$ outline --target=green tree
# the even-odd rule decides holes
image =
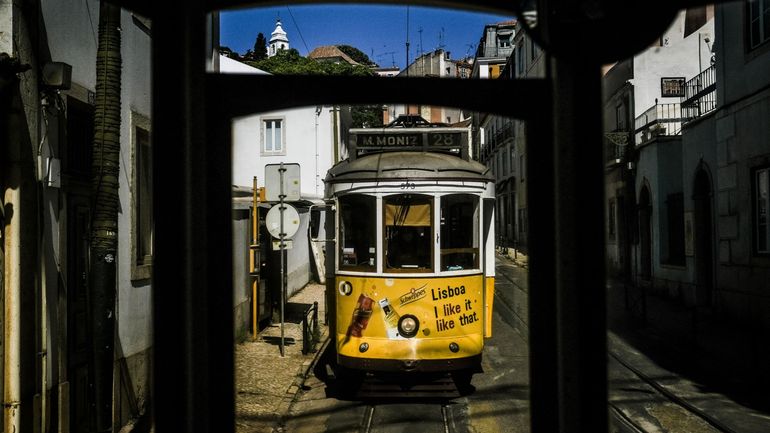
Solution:
[[[349,45],[337,45],[338,49],[346,54],[350,57],[355,61],[362,65],[367,66],[376,66],[376,63],[371,60],[366,54],[357,48]]]
[[[229,58],[240,61],[242,58],[239,54],[228,47],[226,46],[220,46],[219,51],[220,54]]]
[[[351,127],[356,128],[378,128],[383,126],[383,114],[381,105],[362,105],[360,106],[355,106],[351,107],[351,112],[352,122]]]
[[[320,62],[310,59],[301,56],[296,49],[291,49],[287,50],[281,50],[273,56],[259,61],[247,61],[246,63],[252,66],[276,75],[328,75],[351,76],[372,76],[373,72],[367,67],[358,65],[340,64],[328,62]]]
[[[253,54],[252,56],[254,61],[259,61],[267,58],[267,42],[264,34],[260,32],[257,36],[255,42],[253,49]]]

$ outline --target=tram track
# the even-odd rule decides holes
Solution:
[[[360,425],[359,433],[371,433],[384,431],[391,432],[399,431],[395,424],[384,421],[393,416],[392,414],[402,414],[406,410],[415,411],[416,407],[421,415],[422,425],[418,431],[439,431],[445,433],[457,433],[452,407],[449,402],[401,403],[369,402],[364,411]],[[402,422],[403,431],[415,431],[413,423]],[[428,408],[437,409],[440,414],[440,420],[434,410]],[[430,428],[434,426],[439,428]]]
[[[609,351],[609,355],[618,363],[656,391],[660,396],[664,397],[667,401],[676,405],[706,423],[718,432],[723,433],[736,433],[734,430],[717,419],[711,416],[672,392],[668,389],[638,369],[634,367],[619,356]],[[616,404],[609,402],[609,406],[616,418],[625,426],[635,433],[645,433],[647,432],[639,422],[627,414]]]

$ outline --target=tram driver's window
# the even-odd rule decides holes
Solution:
[[[440,241],[441,271],[451,271],[473,269],[479,269],[479,197],[467,194],[441,196],[440,235]]]
[[[432,198],[414,194],[401,194],[384,198],[384,226],[385,270],[392,272],[431,272],[433,267],[433,217]]]
[[[364,195],[348,195],[339,198],[340,226],[340,238],[339,265],[340,269],[372,272],[376,271],[376,197]]]

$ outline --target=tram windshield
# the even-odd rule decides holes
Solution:
[[[475,269],[479,269],[479,197],[468,194],[455,194],[441,197],[440,237],[441,253],[441,271],[449,271]]]
[[[374,272],[376,268],[376,200],[375,196],[359,195],[340,196],[339,202],[340,224],[340,239],[339,243],[340,249],[340,269]]]
[[[433,217],[433,201],[431,197],[412,194],[401,194],[384,198],[385,272],[431,272],[433,268]]]

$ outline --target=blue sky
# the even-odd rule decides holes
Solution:
[[[392,66],[393,62],[401,68],[406,62],[407,6],[359,5],[297,5],[226,11],[221,12],[220,44],[242,54],[253,47],[257,34],[262,32],[268,40],[275,27],[276,18],[280,17],[284,29],[287,33],[291,47],[296,49],[303,55],[318,46],[347,44],[358,48],[382,66]],[[448,10],[411,6],[409,12],[410,61],[419,53],[422,41],[422,52],[432,51],[441,45],[450,52],[453,60],[472,55],[482,35],[484,25],[508,20],[512,17],[483,13]]]

